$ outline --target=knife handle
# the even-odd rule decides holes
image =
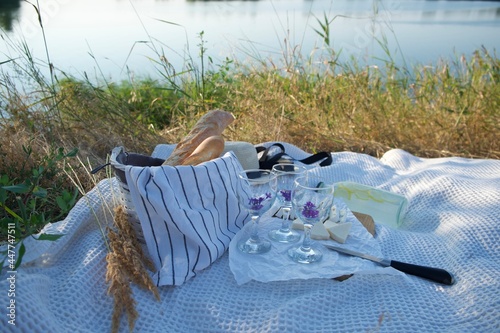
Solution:
[[[454,282],[454,278],[450,273],[443,269],[417,265],[391,260],[390,266],[398,270],[406,273],[424,278],[440,283],[448,285],[452,285]]]

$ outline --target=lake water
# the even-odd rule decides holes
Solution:
[[[500,46],[500,1],[402,1],[386,0],[380,1],[358,0],[270,0],[238,1],[141,0],[31,0],[32,4],[40,3],[40,10],[50,57],[55,67],[80,78],[84,73],[91,77],[103,76],[113,79],[124,79],[129,72],[142,76],[157,76],[155,63],[161,53],[179,72],[190,55],[199,65],[200,35],[203,31],[205,53],[212,58],[215,65],[222,63],[226,57],[244,60],[251,58],[269,59],[278,64],[293,53],[308,56],[313,53],[319,56],[325,48],[324,41],[314,29],[322,31],[317,19],[324,23],[325,16],[330,22],[330,46],[339,53],[341,61],[354,57],[364,64],[381,63],[377,58],[388,59],[387,53],[380,45],[381,40],[397,64],[411,66],[415,64],[434,64],[440,59],[455,59],[462,54],[468,56],[483,46],[492,52]],[[0,42],[0,63],[16,56],[15,46],[24,38],[36,58],[46,63],[43,35],[33,5],[17,0],[0,0],[0,24],[3,30]]]

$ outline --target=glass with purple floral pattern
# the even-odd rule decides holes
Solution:
[[[304,223],[304,238],[300,247],[293,247],[288,250],[288,255],[295,261],[301,263],[311,263],[320,261],[322,257],[322,253],[314,244],[310,236],[312,226],[316,223],[322,222],[327,218],[334,201],[334,185],[323,178],[313,175],[308,173],[306,176],[300,177],[295,180],[294,188],[292,194],[292,205],[295,215]]]
[[[240,202],[250,214],[252,223],[251,230],[249,237],[239,242],[238,245],[239,250],[246,253],[255,254],[264,253],[269,251],[271,247],[270,241],[260,238],[258,225],[260,217],[272,207],[276,197],[276,175],[269,170],[252,169],[243,171],[239,174],[239,178],[242,185],[238,191],[238,197]]]
[[[290,228],[290,212],[292,207],[291,196],[295,179],[304,175],[307,170],[305,167],[294,164],[277,164],[272,167],[272,172],[277,175],[277,200],[280,204],[280,208],[282,215],[280,228],[271,230],[268,235],[273,240],[283,243],[292,243],[298,241],[301,236],[298,232]]]

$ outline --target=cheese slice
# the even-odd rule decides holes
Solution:
[[[304,230],[304,225],[299,219],[295,219],[292,223],[292,229],[303,230]]]
[[[321,240],[327,240],[330,238],[330,234],[329,233],[326,229],[323,223],[319,222],[316,222],[311,229],[311,237],[312,239]]]
[[[332,227],[338,225],[338,221],[333,220],[329,219],[324,222],[324,226],[327,230]]]
[[[336,206],[337,205],[332,205],[332,206],[329,217],[328,221],[329,220],[330,220],[334,222],[339,222],[339,211]]]
[[[352,223],[348,222],[344,223],[336,223],[328,226],[327,230],[331,238],[336,241],[340,243],[345,243],[346,240],[349,234],[350,230],[352,226]]]
[[[339,217],[338,221],[341,223],[345,223],[347,218],[347,210],[345,209],[340,209],[339,213]]]

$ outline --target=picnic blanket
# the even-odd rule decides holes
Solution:
[[[377,224],[375,237],[384,256],[390,259],[443,268],[455,274],[456,283],[450,287],[409,275],[359,271],[343,282],[329,278],[299,279],[264,283],[253,280],[238,286],[230,269],[227,252],[210,266],[182,285],[160,287],[160,302],[156,301],[151,294],[134,287],[134,295],[139,316],[135,328],[137,332],[500,332],[500,160],[449,158],[424,159],[416,157],[402,150],[394,149],[379,159],[358,153],[346,152],[333,153],[333,164],[317,171],[333,181],[352,181],[405,195],[409,201],[409,209],[399,230]],[[103,241],[102,228],[112,220],[112,208],[119,203],[117,181],[111,178],[102,181],[77,204],[65,220],[47,226],[45,232],[66,234],[55,242],[27,240],[24,264],[15,272],[3,271],[0,282],[0,332],[106,332],[110,330],[113,299],[108,294],[105,279],[107,251]],[[285,143],[288,154],[298,158],[309,156],[306,152]],[[153,155],[163,157],[172,150],[167,146],[158,146]],[[14,319],[15,326],[9,323],[9,305],[15,300]],[[121,326],[123,332],[129,331],[124,317]]]

